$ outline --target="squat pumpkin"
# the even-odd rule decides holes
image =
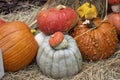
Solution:
[[[34,37],[30,31],[30,30],[27,25],[23,22],[18,21],[15,21],[11,22],[7,22],[0,26],[0,47],[2,50],[3,56],[3,60],[5,71],[17,71],[25,67],[26,66],[32,61],[36,54],[38,47],[38,45],[34,38]]]
[[[75,27],[71,33],[71,34],[74,38],[75,39],[80,50],[85,60],[86,59],[91,61],[96,60],[96,61],[99,60],[104,59],[110,57],[114,52],[117,44],[118,38],[117,40],[117,35],[115,29],[110,23],[102,21],[101,19],[97,18],[96,19],[92,19],[94,20],[90,23],[92,24],[88,24],[86,25],[82,23],[84,22],[79,21],[79,22],[76,27]],[[93,28],[90,28],[91,27]]]
[[[77,14],[74,10],[74,9],[71,8],[63,5],[59,5],[56,7],[47,9],[47,10],[40,11],[40,12],[37,17],[37,21],[39,29],[43,32],[43,33],[48,35],[49,33],[49,35],[54,33],[58,31],[64,32],[68,32],[74,25],[75,27],[76,22],[77,24],[78,18]]]
[[[41,46],[38,51],[37,58],[36,58],[38,66],[40,67],[40,69],[43,73],[44,74],[48,76],[51,76],[53,78],[60,78],[69,76],[73,76],[73,75],[78,73],[81,70],[82,60],[81,54],[74,39],[70,36],[68,35],[64,35],[64,37],[61,37],[61,33],[63,35],[61,32],[57,32],[51,36],[46,36],[46,37],[43,42]],[[53,42],[53,41],[57,42],[54,40],[59,37],[64,39],[60,39],[64,41],[58,41],[57,39],[58,43],[57,44],[56,42],[56,47]],[[53,37],[54,35],[54,39]],[[59,36],[56,36],[57,35]]]

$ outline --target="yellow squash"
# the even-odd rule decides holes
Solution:
[[[81,18],[88,19],[92,19],[97,17],[97,10],[95,6],[96,5],[94,5],[90,3],[87,2],[85,3],[79,7],[78,7],[77,11],[80,17]]]

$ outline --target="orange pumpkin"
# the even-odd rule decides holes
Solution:
[[[110,57],[110,54],[111,56],[114,52],[117,44],[118,38],[117,40],[117,35],[115,29],[112,25],[107,22],[103,22],[101,19],[97,18],[93,20],[91,25],[90,23],[89,26],[81,23],[84,23],[80,21],[79,22],[75,28],[74,28],[72,32],[71,30],[71,35],[73,36],[76,41],[79,48],[85,60],[86,59],[91,61],[96,60],[96,61],[99,60],[104,59]],[[93,28],[89,28],[90,26],[91,27]]]
[[[34,37],[30,31],[30,30],[27,25],[23,22],[17,21],[13,21],[15,22],[8,22],[3,24],[5,25],[1,25],[0,28],[0,48],[2,49],[3,59],[3,60],[5,71],[16,71],[21,69],[28,65],[33,59],[35,57],[38,47],[38,45],[34,38]]]
[[[51,47],[56,47],[57,46],[62,42],[64,38],[64,34],[61,32],[56,32],[52,35],[51,36],[49,40],[49,43]]]

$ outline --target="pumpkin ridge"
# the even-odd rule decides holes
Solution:
[[[53,72],[53,68],[54,56],[55,52],[52,57],[52,65],[50,73],[51,72],[50,74],[52,75],[53,78],[52,70]]]
[[[26,66],[31,63],[30,62],[32,62],[33,59],[34,59],[37,52],[37,47],[34,47],[31,49],[31,51],[30,51],[31,53],[34,52],[35,54],[31,54],[31,55],[28,54],[28,55],[26,55],[26,58],[24,58],[23,60],[21,60],[21,62],[18,62],[18,66],[19,64],[23,64],[22,69],[24,66]],[[26,60],[26,58],[28,59]],[[29,60],[29,62],[27,60]],[[36,50],[36,53],[35,53]],[[23,62],[24,62],[24,65]],[[25,61],[27,61],[25,62]],[[33,43],[34,44],[34,43]],[[37,44],[36,45],[37,45]],[[30,46],[31,47],[31,46]],[[31,59],[32,58],[32,59]],[[31,59],[31,60],[30,59]],[[27,63],[27,64],[26,64]]]
[[[87,53],[91,52],[91,48],[87,46],[91,45],[91,41],[89,33],[94,32],[92,31],[90,32],[89,32],[84,35],[86,35],[86,39],[85,37],[84,40],[85,41],[87,42],[84,42],[86,47],[87,51],[86,49]],[[81,41],[81,43],[82,43],[82,42]]]
[[[77,63],[78,65],[79,63],[78,59],[77,61],[77,56],[73,50],[71,49],[70,49],[73,53],[74,56]],[[80,65],[77,66],[78,72],[80,69],[79,70],[80,66]],[[78,52],[78,51],[77,50],[77,52]]]
[[[15,65],[12,65],[12,67],[14,69],[17,68],[17,71],[18,69],[22,69],[24,66],[28,65],[31,61],[28,62],[27,60],[29,60],[29,58],[31,58],[30,56],[32,55],[27,54],[26,55],[24,54],[25,57],[24,58],[23,57],[21,61],[19,61],[20,59],[17,57],[16,56],[18,56],[20,54],[14,55],[14,57],[9,57],[9,60],[12,62],[9,62],[9,63],[11,63],[11,64],[7,64],[7,68],[8,66],[11,66],[11,64],[15,64]],[[27,49],[30,48],[30,46],[24,48]],[[19,53],[25,52],[25,50],[24,50]],[[33,50],[33,48],[31,50]],[[14,60],[16,60],[15,62]],[[25,63],[23,64],[23,62]],[[16,65],[15,63],[17,63]],[[22,65],[20,65],[22,63]],[[18,67],[16,67],[17,65]],[[9,71],[9,69],[7,69]],[[17,59],[14,59],[17,58]],[[26,59],[28,59],[26,60]],[[26,64],[26,63],[28,63]],[[29,57],[28,56],[29,56]],[[26,58],[25,58],[26,57]],[[7,59],[6,59],[7,60]],[[8,62],[8,61],[7,61]],[[19,65],[19,66],[18,65]],[[14,71],[14,70],[13,71]]]
[[[54,56],[53,58],[54,54],[52,54],[52,62],[50,70],[50,75],[52,75],[52,71],[53,65],[53,60]]]
[[[39,59],[40,63],[39,65],[41,66],[39,66],[41,69],[42,65],[40,65],[42,61],[41,62],[41,57],[44,55],[42,55],[45,49],[46,48],[42,48],[42,50],[41,54],[39,58],[40,60]],[[42,73],[44,72],[43,70]],[[38,61],[37,60],[37,62],[38,62]]]
[[[101,45],[100,44],[102,44],[103,41],[101,39],[103,38],[100,38],[100,37],[102,34],[100,34],[99,30],[98,31],[95,30],[94,36],[95,34],[96,44],[95,44],[95,47],[97,49],[97,53],[95,54],[97,58],[99,58],[99,56],[102,56],[102,50],[101,50]],[[101,53],[98,56],[97,53]],[[99,60],[101,60],[101,58]],[[100,35],[99,34],[100,34]],[[101,40],[101,41],[100,41]],[[101,41],[102,41],[102,42]],[[104,44],[103,44],[104,45]]]
[[[66,75],[69,76],[68,73],[69,75],[67,65],[66,56],[65,56],[67,51],[65,50],[64,58],[65,62],[66,71]]]
[[[105,38],[106,37],[106,39],[105,39],[107,44],[109,47],[108,47],[105,49],[104,58],[106,58],[106,55],[105,57],[106,53],[109,53],[109,56],[112,55],[113,52],[114,50],[113,51],[115,45],[110,42],[113,42],[115,40],[112,40],[112,36],[110,36],[111,32],[110,31],[110,26],[108,29],[108,31],[107,31],[105,32],[105,30],[101,28],[103,30],[101,30]],[[108,49],[111,48],[111,49],[107,51],[109,52],[106,52],[107,50]],[[107,32],[107,34],[110,34],[108,35],[106,35],[106,33]],[[113,44],[114,46],[112,46]],[[111,52],[112,49],[112,53]],[[109,42],[109,40],[110,40],[110,41]],[[110,44],[111,44],[112,45],[110,45]]]
[[[42,48],[37,51],[41,53],[38,55],[37,54],[37,59],[42,59],[40,58],[43,53],[42,53],[44,50],[44,48],[40,47]],[[37,64],[38,62],[40,60],[37,60]]]
[[[14,53],[12,53],[12,55],[8,57],[8,55],[6,55],[7,57],[8,58],[4,60],[6,60],[13,57],[16,57],[18,54],[16,56],[12,56],[19,51],[21,53],[22,52],[21,49],[23,49],[24,48],[24,49],[28,47],[30,47],[25,45],[21,48],[22,47],[18,48],[19,50],[18,51],[14,51]],[[24,41],[25,40],[25,38],[20,41],[16,43],[18,44],[15,44],[11,47],[6,50],[5,51],[3,55],[4,55],[5,58],[5,54],[9,54],[7,53],[9,50],[10,48],[12,51],[12,47],[14,49],[16,46],[17,45]],[[32,44],[31,41],[26,43],[27,44],[29,44],[27,43]],[[27,35],[28,39],[30,36],[28,37]],[[24,43],[25,43],[26,42],[24,42]],[[32,47],[32,46],[31,45],[31,47]],[[23,50],[23,51],[24,51],[25,50]]]
[[[0,40],[1,43],[0,43],[0,47],[2,47],[9,43],[7,38],[10,36],[10,38],[12,38],[12,41],[11,42],[14,42],[14,44],[11,45],[10,47],[12,47],[12,45],[13,45],[19,42],[15,42],[17,38],[18,39],[18,37],[16,38],[16,36],[13,37],[13,36],[11,37],[11,35],[13,35],[13,34],[11,34],[6,37],[5,37],[4,38]],[[18,34],[23,35],[23,33],[20,33],[16,31],[16,35]],[[19,37],[19,38],[22,38],[22,37]],[[4,41],[3,39],[5,39]],[[25,34],[24,34],[25,37]],[[4,49],[3,52],[4,52]],[[21,32],[21,31],[20,32]],[[7,39],[7,40],[6,40]],[[3,40],[3,41],[2,40]]]
[[[16,30],[7,34],[4,34],[3,36],[3,33],[1,33],[0,34],[0,40],[5,38],[5,37],[14,33],[15,32],[22,31],[20,30]],[[1,34],[2,34],[2,36],[1,38]],[[25,30],[24,28],[23,30]],[[3,32],[5,33],[7,32]],[[27,30],[26,29],[26,31],[27,31]]]
[[[44,73],[48,73],[47,72],[46,69],[46,65],[45,64],[48,62],[46,58],[44,62],[45,69],[44,67]],[[47,48],[46,46],[45,51],[50,52],[51,49],[48,47]],[[44,53],[44,55],[42,56],[46,57],[46,55],[48,59],[48,53]],[[46,75],[47,75],[48,74],[46,74]]]
[[[76,63],[73,64],[78,64],[79,64],[79,63],[75,54],[74,53],[73,51],[72,53],[70,49],[69,53],[71,53],[74,57],[74,59]],[[77,73],[79,69],[79,65],[77,65],[77,68],[75,69],[78,69],[74,72]]]
[[[98,35],[97,33],[98,38],[99,42],[98,40],[98,45],[100,49],[101,50],[98,52],[102,54],[98,56],[101,56],[99,60],[101,59],[104,54],[103,55],[103,50],[105,53],[107,49],[105,49],[106,47],[106,41],[105,37],[101,37],[104,36],[105,36],[99,29],[98,31]],[[103,47],[104,44],[105,47]],[[104,42],[105,40],[105,44]]]
[[[93,59],[95,53],[96,54],[96,49],[95,49],[95,46],[94,46],[95,42],[94,42],[95,37],[94,37],[94,30],[91,31],[91,33],[90,33],[91,35],[90,35],[90,40],[92,41],[90,43],[91,43],[91,51],[85,55],[89,54],[87,58],[90,57],[91,59]],[[90,54],[91,56],[89,56]],[[92,53],[93,53],[93,54]],[[92,54],[92,55],[91,54]]]
[[[100,58],[104,58],[105,54],[109,52],[108,51],[109,47],[106,47],[110,45],[109,44],[107,38],[108,40],[108,36],[106,35],[106,31],[105,30],[101,28],[100,30],[101,34],[99,34],[104,36],[103,39],[104,43],[103,43],[105,47],[104,46],[105,50],[104,48],[102,54]],[[102,30],[101,31],[101,29],[102,29]],[[108,34],[108,33],[107,32],[107,34]],[[105,45],[106,43],[106,46]]]
[[[48,72],[47,76],[51,75],[51,70],[52,66],[51,61],[53,64],[53,60],[51,60],[53,54],[53,50],[50,49],[50,52],[45,54],[49,55],[46,57],[48,58],[46,62],[44,63],[49,62],[49,69],[48,67],[49,71],[49,73],[48,70],[45,70],[45,71],[47,74]],[[44,56],[45,56],[45,55],[44,54]],[[47,66],[46,65],[46,67],[47,67]]]
[[[28,62],[25,62],[24,60],[19,61],[21,59],[17,58],[16,62],[15,59],[16,57],[14,58],[14,57],[13,58],[9,58],[10,60],[9,62],[10,64],[5,64],[7,67],[10,67],[6,69],[6,66],[5,68],[8,72],[10,70],[14,69],[13,72],[14,70],[17,70],[24,67],[25,65],[28,65]],[[13,64],[11,68],[11,64]],[[25,57],[28,57],[25,55]],[[19,64],[22,63],[22,65]],[[17,56],[16,54],[15,56]],[[17,64],[15,64],[17,62]],[[18,64],[19,66],[17,66]],[[27,49],[27,48],[26,49]],[[23,58],[22,59],[23,59]],[[26,59],[26,58],[25,58]],[[28,58],[27,59],[28,59]],[[7,61],[7,60],[6,60]],[[11,61],[11,62],[10,62]],[[30,61],[29,61],[30,62]],[[24,63],[23,62],[24,62]],[[15,69],[16,68],[16,69]]]
[[[100,30],[104,37],[104,39],[105,43],[102,44],[106,45],[104,44],[108,45],[106,46],[102,54],[104,56],[101,56],[101,58],[105,58],[105,54],[109,52],[109,47],[106,47],[109,46],[109,40],[108,42],[109,36],[107,35],[106,34],[105,30],[101,28],[103,30]],[[109,33],[107,32],[107,34],[111,34]]]

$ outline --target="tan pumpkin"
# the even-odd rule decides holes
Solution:
[[[75,28],[74,28],[72,32],[71,30],[71,34],[77,42],[77,44],[85,60],[86,59],[91,61],[94,60],[99,60],[107,58],[114,53],[117,43],[118,39],[117,40],[117,35],[115,29],[112,25],[107,22],[105,22],[98,18],[97,18],[93,20],[91,25],[90,23],[89,26],[89,27],[87,26],[89,25],[82,24],[84,23],[80,21],[79,22]],[[89,28],[90,27],[91,27],[93,28]]]
[[[30,30],[27,25],[23,22],[18,21],[14,21],[12,22],[8,22],[1,26],[0,27],[0,47],[2,50],[3,56],[3,60],[5,71],[16,71],[21,69],[28,65],[34,58],[36,54],[38,47],[38,45],[34,38],[34,37],[30,31]]]

